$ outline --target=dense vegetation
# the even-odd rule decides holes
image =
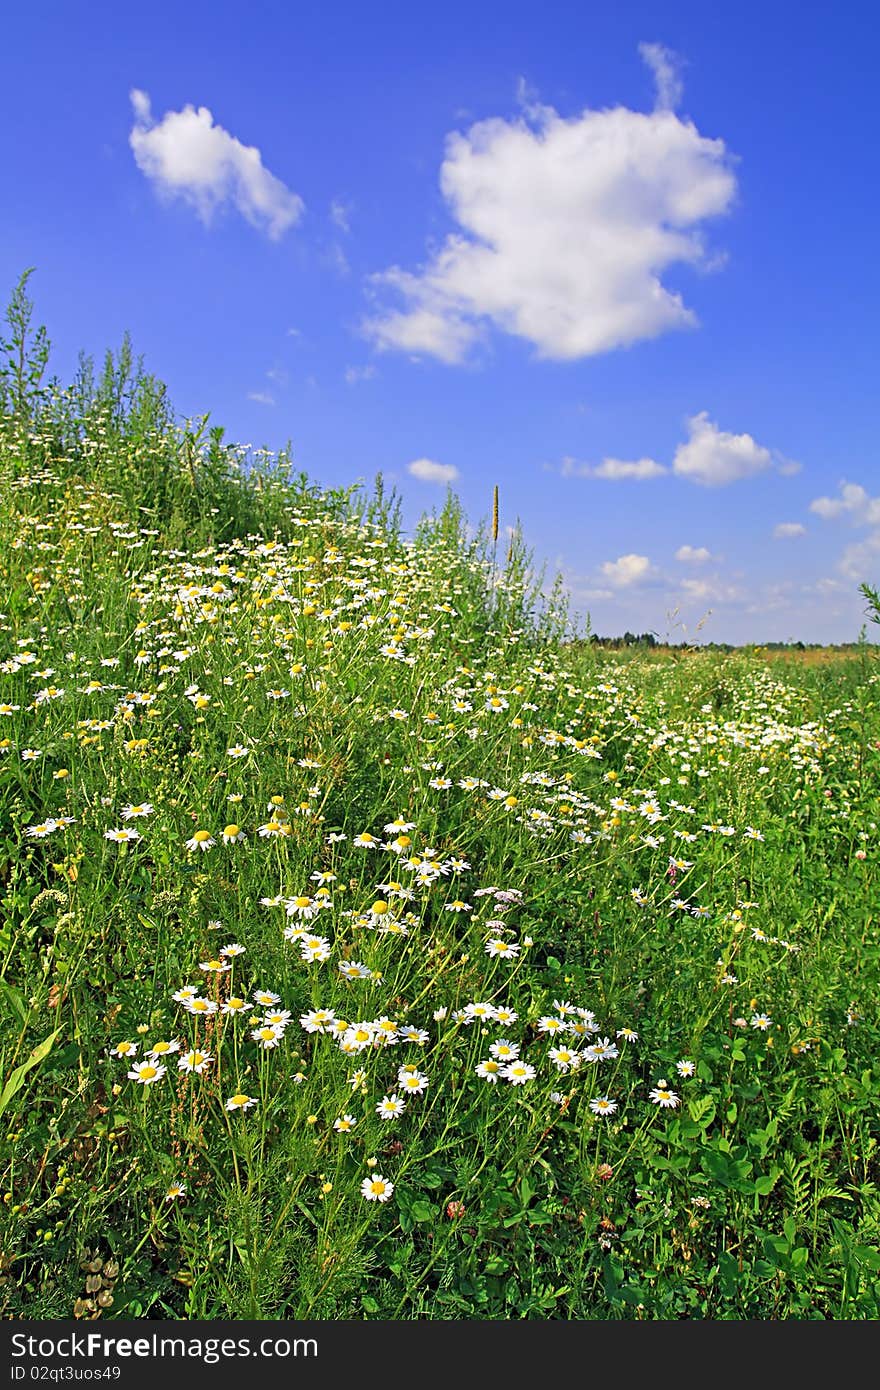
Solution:
[[[802,667],[751,652],[611,650],[571,639],[560,590],[545,600],[518,535],[499,553],[491,525],[470,536],[454,497],[406,538],[383,485],[324,492],[281,457],[237,451],[208,420],[178,424],[163,389],[123,347],[98,372],[85,360],[71,388],[45,381],[49,344],[32,330],[26,276],[12,298],[0,382],[0,635],[0,1001],[2,1005],[0,1303],[4,1317],[473,1319],[870,1318],[878,1316],[878,762],[877,651],[865,641],[847,659]]]

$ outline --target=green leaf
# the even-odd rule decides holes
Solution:
[[[11,1006],[20,1019],[22,1023],[26,1023],[28,1015],[28,1011],[21,993],[11,985],[0,980],[0,997],[5,998]]]
[[[419,1223],[427,1223],[433,1221],[438,1213],[437,1205],[423,1201],[417,1200],[412,1203],[409,1213],[413,1221]]]
[[[11,1101],[23,1086],[29,1072],[40,1064],[48,1055],[61,1031],[59,1027],[33,1050],[25,1062],[13,1070],[0,1095],[0,1118],[3,1114]]]
[[[755,1179],[754,1188],[756,1194],[762,1196],[768,1195],[773,1189],[781,1173],[781,1169],[774,1166],[769,1174],[760,1176]]]

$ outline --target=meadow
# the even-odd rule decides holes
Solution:
[[[880,733],[877,648],[865,640],[851,659],[796,663],[752,651],[609,652],[572,639],[560,586],[545,597],[520,530],[500,540],[490,514],[474,534],[453,495],[405,537],[395,499],[381,484],[322,491],[281,455],[232,447],[208,419],[178,423],[163,388],[123,349],[97,371],[85,360],[72,387],[44,383],[45,351],[22,294],[9,322],[28,351],[6,353],[0,434],[0,1043],[0,1311],[5,1319],[874,1319],[880,1310],[877,836]]]

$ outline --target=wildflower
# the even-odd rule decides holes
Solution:
[[[378,1173],[373,1173],[373,1175],[365,1178],[361,1185],[361,1192],[366,1200],[384,1202],[388,1201],[394,1192],[394,1184]]]
[[[139,833],[132,828],[123,827],[108,830],[104,834],[104,838],[114,842],[123,844],[137,841],[141,838]]]
[[[229,962],[219,959],[213,959],[199,963],[199,968],[207,973],[225,973],[231,970],[232,966]]]
[[[616,1031],[616,1036],[628,1042],[633,1042],[638,1040],[638,1033],[629,1027],[624,1027]]]
[[[191,996],[182,1000],[183,1006],[190,1014],[195,1016],[204,1015],[211,1015],[217,1012],[218,1008],[218,1004],[212,1000],[197,996]]]
[[[485,952],[491,957],[502,957],[506,959],[514,959],[518,954],[521,948],[518,944],[510,942],[497,938],[493,938],[488,941],[485,947]]]
[[[500,1038],[490,1045],[489,1052],[496,1058],[504,1062],[516,1060],[519,1058],[520,1050],[520,1045],[505,1038]]]
[[[237,744],[227,749],[227,756],[234,759],[246,757],[249,751],[247,747],[240,744]]]
[[[21,757],[22,761],[30,762],[31,761],[37,761],[42,754],[40,750],[29,748],[22,750]]]
[[[603,1181],[609,1181],[613,1176],[613,1170],[612,1166],[606,1163],[602,1163],[596,1168],[595,1175],[598,1180]]]
[[[592,1098],[589,1103],[589,1107],[594,1114],[605,1117],[614,1114],[618,1108],[618,1103],[606,1096]]]
[[[565,1072],[572,1070],[577,1069],[580,1064],[581,1058],[579,1053],[563,1047],[550,1049],[549,1056],[559,1071]]]
[[[133,1056],[138,1051],[139,1043],[125,1040],[118,1043],[115,1047],[110,1050],[110,1054],[120,1058]]]
[[[338,1120],[333,1120],[333,1126],[337,1134],[348,1134],[350,1130],[354,1129],[357,1121],[353,1115],[340,1115]]]
[[[662,1108],[675,1108],[680,1104],[680,1099],[676,1093],[669,1089],[665,1079],[659,1079],[657,1086],[650,1091],[649,1097],[652,1102]]]
[[[461,1012],[461,1020],[467,1024],[479,1020],[492,1020],[496,1018],[496,1010],[492,1004],[481,1001],[477,1001],[467,1004]]]
[[[540,1032],[552,1035],[557,1033],[561,1033],[568,1030],[568,1024],[561,1016],[542,1016],[538,1021],[537,1026]]]
[[[40,839],[44,838],[51,834],[58,828],[57,821],[52,818],[41,823],[27,827],[25,834],[31,838]]]
[[[465,902],[459,899],[457,899],[445,904],[445,910],[457,913],[474,911],[472,905]]]
[[[406,1107],[406,1103],[401,1097],[396,1094],[390,1096],[386,1095],[375,1107],[377,1115],[386,1120],[390,1120],[398,1118],[404,1111]]]
[[[327,960],[331,953],[330,941],[320,936],[305,936],[300,939],[301,956],[305,962],[322,962]]]
[[[127,1073],[128,1078],[142,1084],[148,1085],[157,1082],[165,1076],[167,1067],[145,1060],[134,1064],[133,1069]]]
[[[221,1006],[221,1013],[228,1015],[243,1013],[252,1009],[253,1005],[240,997],[234,996],[226,1000]]]
[[[186,1005],[187,1002],[198,996],[198,987],[194,986],[186,986],[172,994],[173,1001]]]
[[[683,1078],[688,1078],[694,1076],[696,1072],[696,1064],[691,1060],[687,1059],[683,1059],[676,1062],[676,1069],[679,1075]]]
[[[277,1048],[284,1035],[284,1028],[276,1025],[264,1024],[251,1031],[251,1038],[265,1050]]]
[[[273,1010],[266,1013],[262,1019],[262,1023],[271,1026],[279,1027],[285,1030],[292,1017],[290,1010],[281,1010]]]
[[[594,1062],[612,1060],[618,1057],[620,1050],[606,1037],[587,1046],[584,1051],[584,1055],[589,1061]]]
[[[300,1017],[300,1025],[309,1033],[322,1033],[330,1031],[337,1017],[331,1010],[317,1009],[308,1012]]]
[[[501,1063],[493,1058],[479,1062],[475,1069],[475,1073],[478,1077],[491,1083],[495,1084],[501,1071]]]
[[[219,952],[220,956],[230,959],[244,954],[246,949],[243,945],[233,942],[223,947]]]
[[[376,848],[380,842],[377,837],[367,832],[362,832],[354,837],[352,844],[358,847],[369,848]]]
[[[186,848],[191,852],[199,851],[206,852],[212,848],[216,843],[216,841],[209,831],[201,829],[195,832],[191,838],[186,841]]]
[[[513,1010],[505,1006],[498,1006],[495,1010],[495,1020],[501,1025],[505,1027],[509,1026],[516,1022],[518,1018],[518,1014]]]
[[[751,1026],[762,1031],[767,1031],[772,1025],[772,1019],[764,1013],[753,1013],[749,1021]]]
[[[398,1073],[398,1082],[404,1091],[415,1094],[423,1094],[429,1083],[429,1078],[413,1067],[402,1067]]]
[[[203,1073],[213,1060],[213,1056],[201,1052],[196,1048],[182,1055],[178,1060],[178,1068],[182,1071],[199,1074]]]
[[[224,829],[222,833],[223,844],[234,844],[242,841],[245,837],[245,832],[235,823],[230,823]]]
[[[522,1085],[535,1077],[536,1071],[533,1066],[521,1060],[517,1059],[503,1067],[500,1074],[507,1080],[515,1085]]]
[[[165,1201],[173,1201],[182,1197],[186,1194],[186,1184],[180,1180],[172,1183],[167,1190],[165,1196]]]
[[[180,1043],[176,1040],[168,1040],[166,1041],[157,1041],[147,1054],[149,1057],[154,1058],[175,1053],[180,1050]]]
[[[372,972],[369,967],[360,962],[354,961],[342,961],[338,963],[338,971],[350,979],[368,979],[372,977]]]
[[[225,1102],[225,1109],[228,1111],[245,1110],[251,1108],[257,1104],[257,1098],[250,1097],[242,1092],[237,1092]]]
[[[398,1034],[400,1041],[414,1044],[420,1046],[425,1046],[429,1040],[429,1035],[427,1031],[416,1027],[413,1025],[404,1025],[400,1029]]]
[[[349,1084],[353,1090],[361,1090],[365,1089],[367,1080],[367,1072],[363,1069],[358,1067],[349,1079]]]
[[[154,807],[151,803],[130,804],[123,807],[120,813],[123,820],[147,817],[154,813]]]

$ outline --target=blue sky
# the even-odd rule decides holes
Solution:
[[[80,348],[100,356],[127,331],[183,416],[207,412],[235,440],[276,449],[291,441],[296,464],[325,486],[368,481],[380,470],[401,492],[407,525],[454,487],[473,522],[489,515],[493,485],[500,486],[502,527],[519,523],[539,562],[563,573],[575,610],[600,634],[634,630],[693,641],[854,641],[865,618],[859,582],[880,582],[880,466],[877,451],[879,93],[874,65],[880,26],[875,5],[590,3],[350,4],[209,4],[80,7],[35,2],[7,13],[0,69],[6,139],[0,277],[9,290],[25,266],[36,266],[30,290],[53,343],[53,370],[69,380]]]

